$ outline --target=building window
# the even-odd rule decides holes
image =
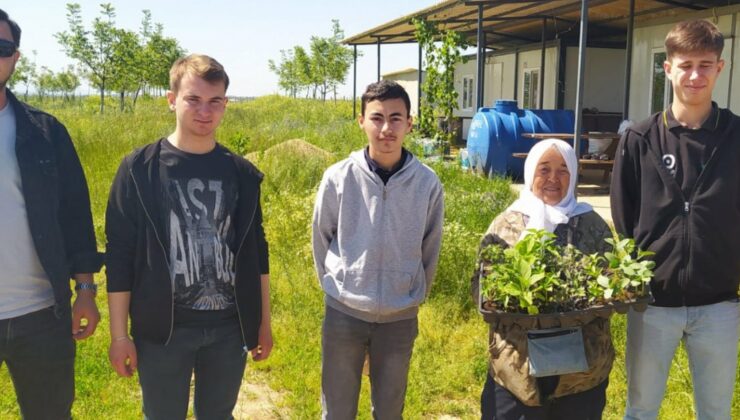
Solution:
[[[463,81],[462,104],[462,109],[472,109],[474,106],[473,95],[474,97],[475,82],[473,76],[463,76]]]
[[[670,81],[666,76],[663,65],[666,60],[666,52],[653,52],[652,75],[652,85],[650,102],[651,106],[650,109],[651,114],[659,112],[667,108],[667,106],[671,103],[673,94]]]
[[[524,69],[523,88],[523,92],[522,96],[523,100],[523,109],[538,109],[539,93],[539,68],[533,68],[531,69]]]

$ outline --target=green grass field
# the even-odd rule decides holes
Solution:
[[[266,175],[263,185],[263,208],[270,251],[275,348],[269,360],[259,364],[249,362],[247,378],[259,377],[282,396],[275,411],[277,418],[316,419],[320,412],[320,328],[323,312],[322,293],[315,278],[310,247],[310,221],[314,194],[324,168],[367,142],[352,118],[351,104],[293,100],[274,96],[243,103],[231,103],[217,138],[238,153],[249,155]],[[474,309],[468,293],[479,238],[492,219],[513,199],[507,180],[480,178],[460,171],[454,163],[431,163],[444,183],[446,198],[446,219],[440,267],[431,297],[420,312],[420,333],[414,350],[405,414],[408,419],[433,418],[445,415],[467,419],[477,418],[479,394],[486,374],[487,328]],[[49,103],[35,104],[57,116],[69,128],[87,175],[99,248],[104,248],[104,211],[111,180],[122,157],[135,148],[170,133],[175,123],[163,100],[141,100],[135,113],[97,115],[94,99],[73,104]],[[139,384],[133,379],[118,378],[110,368],[106,357],[109,340],[105,292],[97,298],[103,318],[95,336],[78,344],[77,371],[77,398],[74,408],[75,419],[141,419]],[[661,414],[662,419],[689,419],[693,417],[690,376],[684,351],[680,350],[673,368]],[[618,355],[609,385],[605,419],[622,418],[626,388],[623,361],[625,316],[614,316],[612,328]],[[19,418],[7,369],[0,368],[0,419]],[[368,383],[365,379],[358,418],[369,419]],[[269,149],[290,139],[302,139],[328,153],[295,142]],[[736,389],[732,418],[740,418],[740,395]],[[97,282],[106,283],[103,272],[96,277]]]

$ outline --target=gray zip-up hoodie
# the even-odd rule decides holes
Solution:
[[[433,170],[420,162],[410,154],[402,168],[384,184],[378,175],[371,171],[365,159],[363,149],[327,169],[320,184],[314,209],[312,244],[315,264],[321,286],[326,295],[326,304],[344,313],[367,322],[391,322],[415,317],[419,306],[430,291],[439,257],[444,210],[442,185]]]

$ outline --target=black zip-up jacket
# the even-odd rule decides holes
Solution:
[[[169,256],[165,249],[165,232],[159,212],[159,160],[162,139],[137,150],[124,158],[113,181],[106,212],[106,225],[107,245],[106,254],[107,292],[131,292],[130,309],[131,334],[159,344],[168,344],[173,328],[173,294],[169,268]],[[260,184],[263,176],[251,163],[217,144],[217,151],[231,158],[238,172],[239,191],[235,227],[239,244],[235,259],[235,293],[237,310],[245,345],[249,349],[256,348],[261,317],[261,288],[260,275],[269,273],[268,250],[263,228],[260,201]]]
[[[691,193],[685,197],[678,183],[661,162],[660,139],[666,129],[660,112],[632,127],[623,135],[618,148],[611,182],[611,205],[614,224],[620,234],[635,238],[638,248],[655,252],[654,258],[656,266],[651,287],[656,306],[672,307],[707,305],[738,297],[740,278],[740,118],[722,108],[717,130],[718,144],[699,176]],[[696,158],[699,165],[701,156],[681,156],[682,160]]]
[[[19,101],[10,91],[6,90],[7,98],[14,111],[16,126],[16,141],[15,150],[22,182],[22,189],[29,226],[34,245],[41,264],[51,284],[57,305],[69,306],[71,297],[70,278],[75,274],[96,272],[100,270],[103,258],[97,249],[90,205],[89,193],[84,173],[70,137],[65,127],[54,117]]]

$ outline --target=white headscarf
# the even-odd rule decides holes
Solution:
[[[546,139],[536,143],[529,152],[524,165],[524,187],[521,191],[519,197],[512,205],[508,207],[506,211],[516,211],[527,215],[529,219],[521,238],[527,234],[526,229],[544,229],[549,232],[554,232],[556,225],[567,223],[571,217],[592,211],[592,206],[586,203],[578,203],[575,198],[575,191],[577,179],[577,172],[578,162],[574,150],[567,142],[556,139]],[[567,193],[557,205],[549,205],[533,194],[532,185],[537,166],[544,153],[551,148],[557,149],[564,158],[570,176],[570,180]]]

